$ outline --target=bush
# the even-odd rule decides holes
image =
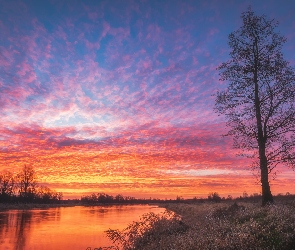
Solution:
[[[220,202],[221,200],[221,198],[217,192],[213,192],[208,195],[208,200],[211,201],[216,202]]]
[[[148,213],[143,215],[139,222],[135,222],[131,223],[128,227],[121,231],[109,229],[106,233],[108,238],[115,244],[116,249],[122,249],[126,250],[137,249],[160,249],[164,239],[167,239],[167,236],[175,235],[184,233],[188,228],[188,226],[182,222],[181,218],[177,215],[170,211],[166,211],[162,214]]]

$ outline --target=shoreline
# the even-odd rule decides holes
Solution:
[[[143,205],[147,205],[151,206],[164,207],[159,204],[144,204],[124,203],[104,203],[98,204],[100,203],[94,204],[85,204],[77,202],[69,203],[64,202],[66,203],[54,203],[50,204],[42,203],[0,203],[0,212],[2,212],[10,210],[21,210],[42,209],[56,208],[63,207],[73,207],[77,206],[90,207],[102,206],[100,207],[107,206],[122,206]]]
[[[29,203],[0,203],[0,212],[6,211],[9,210],[22,210],[41,209],[53,208],[62,207],[70,207],[77,206],[80,204],[68,204],[64,203],[58,204],[47,204]]]

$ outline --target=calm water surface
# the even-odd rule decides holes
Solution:
[[[165,209],[152,206],[148,206],[134,205],[134,206],[84,207],[80,206],[72,207],[65,207],[45,209],[21,210],[12,210],[0,212],[0,250],[42,250],[77,249],[86,250],[87,246],[93,248],[101,246],[108,246],[112,244],[106,237],[104,231],[110,228],[115,229],[123,229],[130,223],[139,219],[142,214],[150,212],[159,213],[164,211]]]

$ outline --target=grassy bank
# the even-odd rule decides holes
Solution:
[[[148,214],[143,217],[140,222],[135,222],[123,231],[111,230],[107,232],[108,237],[115,243],[113,249],[121,249],[164,250],[217,249],[248,249],[271,249],[290,250],[295,249],[295,203],[291,202],[288,204],[279,204],[263,207],[259,204],[249,203],[241,203],[227,202],[229,203],[177,204],[169,204],[164,206],[171,212],[161,215]]]

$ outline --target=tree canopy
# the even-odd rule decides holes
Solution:
[[[221,80],[229,82],[228,86],[224,91],[217,91],[215,109],[217,112],[226,116],[227,124],[229,128],[228,135],[232,135],[234,140],[234,147],[242,150],[242,154],[255,159],[252,163],[260,169],[263,205],[269,202],[273,202],[268,179],[269,173],[279,164],[283,164],[290,167],[295,168],[295,79],[294,70],[284,58],[282,51],[282,46],[286,42],[286,38],[275,31],[279,23],[274,20],[268,19],[265,15],[257,16],[250,7],[247,11],[242,13],[243,26],[229,35],[229,46],[231,50],[230,55],[231,59],[221,64],[218,68]]]

